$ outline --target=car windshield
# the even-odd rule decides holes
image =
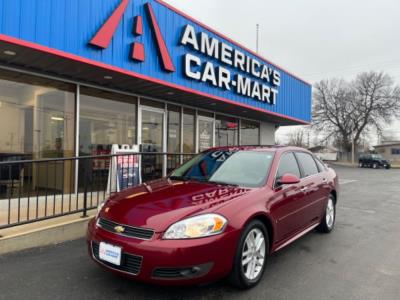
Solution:
[[[248,187],[259,187],[264,184],[274,157],[274,152],[240,151],[227,151],[216,150],[200,154],[171,173],[170,178],[174,180],[193,180],[218,184],[239,186]]]

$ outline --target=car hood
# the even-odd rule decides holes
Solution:
[[[100,214],[101,217],[124,225],[143,227],[155,230],[157,232],[163,232],[172,224],[193,215],[210,212],[214,212],[231,201],[244,196],[251,192],[253,189],[229,186],[224,186],[207,183],[191,181],[171,181],[166,179],[162,179],[124,191],[113,196],[106,202]]]

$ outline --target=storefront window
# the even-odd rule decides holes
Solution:
[[[35,159],[73,157],[75,148],[74,138],[75,134],[75,86],[37,77],[30,76],[14,72],[0,71],[0,161],[10,161]],[[18,193],[24,197],[33,193],[37,196],[51,190],[55,193],[72,191],[74,187],[73,174],[73,164],[69,161],[59,161],[57,162],[15,165],[10,168],[0,166],[0,199],[12,195],[17,190],[13,187],[18,186]]]
[[[214,125],[214,114],[212,113],[199,111],[198,114],[198,142],[199,152],[201,152],[213,147]]]
[[[240,145],[259,145],[260,143],[260,127],[259,123],[245,120],[241,120],[241,130],[240,141]]]
[[[217,116],[216,119],[216,133],[215,131],[216,139],[216,146],[220,147],[223,146],[234,146],[238,145],[238,136],[239,132],[238,127],[238,123],[237,119],[223,116]]]
[[[184,109],[183,118],[183,152],[186,153],[194,153],[195,151],[195,111],[190,109]]]
[[[137,98],[120,94],[116,94],[89,88],[81,87],[80,106],[80,155],[100,155],[110,153],[112,144],[124,144],[131,145],[136,144],[136,114]]]
[[[75,103],[74,94],[75,86],[16,73],[1,71],[0,76],[0,118],[1,122],[0,133],[0,160],[6,160],[11,156],[17,159],[72,157],[74,154],[74,107]]]
[[[172,153],[180,153],[180,116],[181,108],[176,106],[168,105],[168,137],[167,141],[168,147],[167,152]]]

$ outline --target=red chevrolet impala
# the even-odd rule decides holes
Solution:
[[[136,279],[159,284],[194,284],[212,281],[228,276],[233,284],[241,288],[249,288],[257,284],[262,278],[268,256],[315,229],[328,234],[334,228],[338,190],[338,178],[334,172],[305,149],[290,147],[237,147],[233,148],[215,148],[200,154],[173,172],[169,177],[151,182],[114,195],[100,205],[98,215],[89,223],[87,239],[90,255],[98,263],[107,269]]]

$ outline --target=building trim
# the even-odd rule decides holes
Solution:
[[[80,85],[76,83],[75,96],[75,147],[75,157],[79,157],[80,143],[80,108],[81,110],[80,103]],[[76,160],[75,163],[75,194],[78,195],[78,188],[79,180],[78,182],[79,170],[79,160]]]
[[[168,82],[130,71],[103,63],[99,62],[52,48],[16,38],[2,34],[0,34],[0,41],[28,48],[60,57],[72,60],[104,69],[151,82],[157,84],[176,89],[189,93],[212,99],[218,101],[239,107],[242,107],[251,110],[260,112],[265,114],[296,122],[305,125],[309,125],[309,122],[260,108],[255,107],[228,99],[212,95],[179,85]]]
[[[48,75],[44,73],[32,71],[17,67],[13,67],[5,66],[0,64],[0,71],[3,69],[8,71],[17,72],[29,75],[45,78],[62,82],[71,84],[78,85],[90,88],[97,89],[109,92],[132,97],[136,97],[137,99],[138,107],[140,104],[140,98],[147,99],[166,104],[170,104],[184,108],[192,109],[196,109],[197,107],[192,106],[185,104],[173,102],[169,100],[166,100],[149,96],[145,96],[138,94],[99,85],[87,83],[82,81],[76,81],[66,78],[52,75]],[[199,111],[213,113],[224,116],[251,121],[254,122],[261,123],[260,119],[254,119],[231,114],[224,112],[216,112],[211,110],[200,108]],[[271,121],[264,121],[270,123],[274,123]]]

